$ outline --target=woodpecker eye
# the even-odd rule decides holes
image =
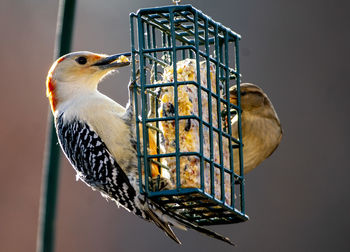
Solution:
[[[245,91],[241,91],[240,95],[243,96],[247,94]]]
[[[87,61],[86,57],[82,56],[79,57],[75,60],[78,64],[83,65],[87,63]]]

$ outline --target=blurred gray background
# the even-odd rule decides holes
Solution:
[[[206,251],[350,251],[349,230],[350,225],[349,140],[349,121],[347,111],[350,107],[349,90],[350,54],[349,1],[302,0],[214,0],[182,1],[190,4],[242,35],[241,46],[241,70],[244,82],[252,82],[261,86],[270,97],[280,117],[284,130],[282,143],[275,153],[258,168],[247,175],[246,208],[251,220],[241,224],[212,227],[217,231],[226,235],[239,245],[235,248],[192,231],[175,230],[184,245],[178,246],[154,226],[118,208],[81,183],[75,181],[75,173],[66,160],[62,160],[57,221],[56,251]],[[0,131],[0,251],[34,251],[36,243],[43,154],[45,144],[48,104],[45,94],[45,78],[53,59],[53,53],[58,5],[57,1],[27,0],[1,0],[0,5],[0,112],[1,116]],[[129,13],[140,8],[172,4],[170,0],[144,0],[140,1],[104,0],[98,1],[78,1],[74,34],[73,50],[87,50],[106,53],[115,53],[129,50]],[[122,69],[119,74],[109,77],[101,86],[101,90],[123,105],[127,100],[127,83],[130,70]]]

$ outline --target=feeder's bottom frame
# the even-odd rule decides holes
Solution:
[[[225,224],[230,224],[243,222],[249,219],[248,215],[243,214],[235,209],[215,200],[212,196],[204,192],[198,188],[183,188],[180,193],[176,190],[172,190],[157,192],[153,192],[150,199],[159,204],[166,210],[171,212],[176,215],[193,223],[195,223],[201,226]]]

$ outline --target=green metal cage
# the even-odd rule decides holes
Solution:
[[[134,93],[136,114],[141,116],[136,118],[136,126],[140,191],[152,200],[159,203],[167,210],[199,225],[211,225],[246,221],[248,217],[245,212],[243,164],[240,97],[239,92],[240,77],[239,62],[239,45],[240,35],[212,19],[190,5],[177,5],[143,9],[130,14],[132,63],[132,77],[135,84]],[[198,125],[199,139],[199,150],[191,152],[181,151],[179,141],[179,122],[186,119],[196,121]],[[183,85],[192,85],[196,87],[198,99],[198,115],[179,115],[178,98],[178,88]],[[176,160],[176,169],[172,175],[175,182],[174,187],[170,189],[162,190],[153,183],[158,179],[151,179],[151,165],[156,164],[159,169],[170,169],[160,161],[170,157]],[[194,156],[199,160],[200,183],[197,187],[183,188],[180,167],[181,157]],[[169,153],[161,152],[162,133],[159,128],[161,122],[170,122],[174,123],[175,133],[175,152]],[[192,81],[178,81],[176,63],[187,58],[194,59],[197,71],[196,79]],[[162,103],[159,99],[159,89],[172,87],[174,91],[174,113],[169,116],[160,116],[159,109]],[[164,83],[160,81],[164,68],[173,67],[173,81]],[[236,105],[230,103],[229,89],[233,84],[238,86],[238,100]],[[149,130],[156,130],[156,153],[150,153]],[[203,93],[208,99],[208,107],[209,119],[204,119],[202,112]],[[200,65],[203,61],[206,67],[207,86],[203,86],[200,80],[201,76]],[[235,117],[238,121],[238,137],[233,137],[230,121]],[[229,165],[224,165],[223,155],[225,151],[229,151]],[[234,151],[239,152],[238,159],[239,168],[234,168]],[[215,73],[216,91],[211,88],[211,73]],[[218,140],[219,152],[214,149],[214,138]],[[214,152],[220,154],[220,161],[215,161]],[[217,116],[217,121],[214,125],[212,116],[215,112]],[[205,142],[204,130],[209,137],[209,141]],[[219,186],[213,180],[218,179],[215,174],[219,174]],[[204,148],[210,149],[209,154],[204,153]],[[227,196],[227,187],[230,191],[229,200]],[[215,102],[217,111],[212,111]],[[210,69],[211,65],[215,67],[215,72]]]

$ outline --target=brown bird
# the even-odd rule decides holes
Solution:
[[[256,85],[249,83],[243,83],[240,85],[241,105],[242,111],[241,118],[243,145],[244,143],[243,152],[244,173],[247,173],[256,167],[276,150],[282,138],[282,130],[279,118],[270,100],[261,88]],[[237,86],[230,87],[230,103],[237,105]],[[232,136],[238,139],[238,119],[236,115],[232,121]],[[238,173],[239,167],[239,159],[238,150],[235,148],[234,155],[234,161],[235,172]]]

